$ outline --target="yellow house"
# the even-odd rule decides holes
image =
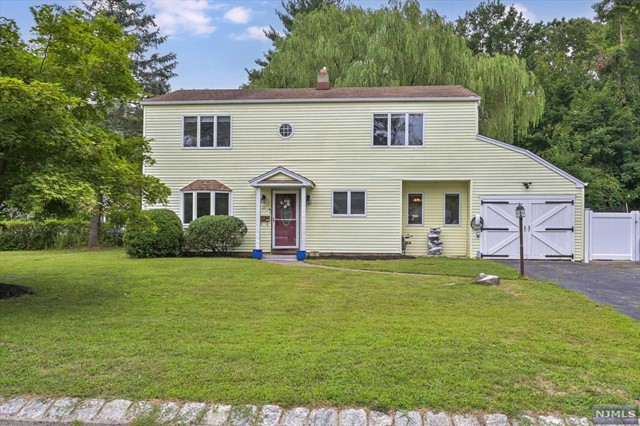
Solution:
[[[518,231],[515,207],[522,204],[526,212],[524,224],[526,258],[582,260],[584,183],[528,151],[478,134],[478,105],[481,98],[461,86],[431,86],[356,88],[328,88],[327,75],[319,75],[319,87],[304,89],[179,90],[144,102],[144,134],[151,142],[155,163],[144,171],[162,180],[172,191],[168,204],[186,225],[201,215],[228,214],[242,218],[249,230],[240,250],[261,258],[263,252],[298,252],[302,255],[355,254],[395,255],[403,252],[403,240],[407,235],[406,255],[427,256],[430,228],[441,228],[442,256],[514,258],[519,254]]]

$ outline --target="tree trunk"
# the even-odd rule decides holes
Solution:
[[[90,248],[95,248],[99,247],[100,243],[100,230],[102,211],[102,196],[98,194],[98,202],[93,210],[91,218],[90,227],[88,246]]]

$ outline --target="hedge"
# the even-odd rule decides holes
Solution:
[[[89,221],[74,219],[66,219],[64,220],[55,220],[37,221],[19,220],[0,222],[0,251],[30,250],[61,249],[77,248],[86,247],[88,243],[89,229]]]

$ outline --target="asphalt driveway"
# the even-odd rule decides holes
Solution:
[[[595,301],[611,305],[620,312],[640,321],[640,262],[595,262],[588,264],[563,261],[525,261],[525,275],[543,281],[553,282],[584,294]],[[501,260],[500,262],[518,269],[520,263],[516,260]]]

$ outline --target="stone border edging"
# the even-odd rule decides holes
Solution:
[[[438,413],[429,411],[397,411],[388,413],[362,409],[311,408],[299,407],[286,410],[276,405],[237,405],[207,404],[200,402],[161,402],[141,401],[68,398],[43,398],[17,397],[6,400],[0,396],[0,426],[89,424],[93,426],[124,425],[149,416],[158,424],[176,424],[210,426],[592,426],[591,421],[585,417],[533,416],[522,416],[509,419],[505,414],[487,414],[483,415]]]

